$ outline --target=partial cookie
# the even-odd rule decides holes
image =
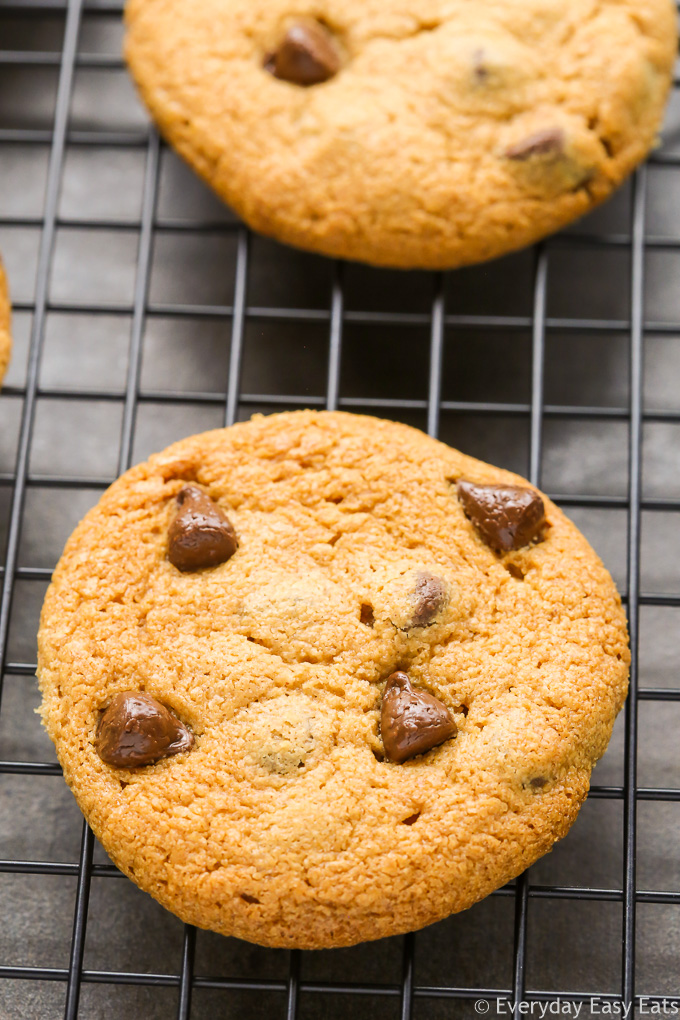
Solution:
[[[670,85],[677,44],[675,4],[670,0],[501,0],[482,3],[459,0],[189,0],[127,0],[126,57],[143,99],[168,140],[251,227],[278,240],[329,255],[395,267],[452,267],[492,258],[530,243],[582,215],[609,196],[654,144]]]
[[[623,611],[611,578],[582,535],[551,502],[517,476],[472,459],[404,425],[346,414],[306,412],[268,416],[186,439],[129,471],[111,487],[70,537],[46,597],[38,640],[44,721],[77,801],[113,861],[136,883],[189,923],[270,946],[335,947],[415,929],[464,909],[523,871],[566,833],[588,791],[591,768],[604,751],[626,691],[629,656]]]
[[[12,343],[10,330],[11,320],[11,311],[6,277],[3,266],[0,260],[0,384],[1,384],[9,363]]]

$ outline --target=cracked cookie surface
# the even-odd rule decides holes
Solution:
[[[6,275],[0,259],[0,384],[1,384],[6,372],[10,357],[12,343],[10,330],[11,320],[11,312]]]
[[[488,259],[526,245],[582,215],[606,198],[653,146],[661,121],[677,47],[675,4],[668,0],[421,0],[187,0],[128,0],[125,54],[141,95],[164,134],[182,155],[254,229],[288,243],[329,255],[400,267],[452,267]],[[293,40],[305,67],[293,67],[284,80],[271,70]],[[301,49],[300,33],[308,35],[307,52]],[[318,54],[320,37],[331,55]]]
[[[566,833],[588,791],[591,767],[603,753],[626,692],[629,657],[624,616],[612,580],[584,537],[545,496],[546,522],[538,539],[505,553],[492,550],[466,515],[457,493],[457,483],[525,485],[517,476],[474,460],[404,425],[349,414],[308,411],[265,417],[183,440],[121,476],[87,515],[69,540],[45,600],[39,637],[39,668],[44,720],[72,790],[97,836],[120,869],[187,922],[263,944],[315,948],[341,946],[418,928],[472,904],[522,871]],[[104,763],[96,750],[98,720],[117,694],[136,691],[157,700],[194,735],[190,749],[139,768],[122,768]],[[386,756],[379,725],[385,681],[402,670],[416,690],[437,699],[452,718],[451,738],[398,765]],[[177,569],[168,559],[168,534],[184,486],[197,486],[228,515],[239,545],[227,562],[191,572]]]

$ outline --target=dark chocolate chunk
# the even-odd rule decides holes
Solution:
[[[169,540],[168,557],[171,563],[180,570],[189,571],[215,566],[228,560],[238,548],[238,542],[233,526],[219,506],[196,485],[185,485],[177,496],[178,511],[169,528]]]
[[[278,78],[299,85],[308,86],[324,82],[336,75],[341,65],[340,57],[331,33],[317,21],[309,18],[296,23],[289,28],[276,51],[267,58],[264,68]]]
[[[416,584],[413,593],[414,610],[411,621],[411,627],[420,627],[429,625],[446,604],[448,600],[448,593],[446,583],[442,578],[427,571],[422,571],[417,574]]]
[[[505,154],[508,159],[523,161],[536,156],[555,156],[563,154],[565,143],[564,131],[557,127],[542,129],[523,140],[512,145],[507,148]]]
[[[545,520],[545,511],[542,499],[534,490],[518,486],[482,485],[461,481],[457,488],[459,498],[466,513],[489,546],[498,551],[507,551],[525,546],[537,536]]]
[[[140,692],[126,692],[116,694],[100,719],[95,738],[95,747],[102,760],[108,764],[119,767],[135,767],[150,764],[164,757],[189,750],[194,745],[194,737],[188,728],[167,708],[150,695]]]
[[[456,735],[457,728],[449,711],[443,703],[429,692],[413,687],[407,673],[395,672],[388,678],[383,695],[381,710],[381,731],[384,749],[389,760],[398,763],[425,752]]]

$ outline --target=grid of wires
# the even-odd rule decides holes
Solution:
[[[79,51],[82,16],[120,15],[120,4],[111,0],[85,6],[84,0],[30,0],[0,5],[0,33],[3,18],[48,16],[64,20],[62,52],[0,49],[0,68],[54,69],[58,75],[52,129],[16,126],[0,129],[0,147],[40,145],[49,151],[43,216],[37,218],[2,216],[0,227],[36,227],[40,232],[34,298],[17,306],[32,316],[25,385],[5,388],[4,395],[22,400],[14,470],[0,475],[0,485],[10,492],[7,542],[0,568],[0,662],[3,676],[34,676],[35,663],[12,661],[7,652],[11,611],[17,582],[49,581],[50,567],[20,566],[19,553],[26,496],[31,487],[102,490],[113,478],[36,474],[30,468],[38,400],[105,400],[122,402],[122,425],[116,474],[131,466],[138,409],[146,401],[222,404],[225,425],[260,408],[311,406],[367,410],[397,418],[420,412],[431,435],[438,436],[441,413],[503,414],[529,422],[529,479],[541,485],[544,424],[547,418],[582,420],[614,419],[628,424],[627,493],[613,496],[550,493],[565,506],[624,511],[627,516],[627,581],[625,595],[633,654],[630,693],[625,712],[625,757],[622,785],[592,787],[592,798],[618,800],[623,806],[623,871],[618,889],[533,884],[530,872],[494,895],[514,898],[514,944],[512,982],[499,988],[419,985],[414,968],[415,934],[404,937],[400,982],[378,984],[302,980],[301,952],[291,951],[286,979],[210,977],[194,973],[196,931],[185,925],[181,961],[167,973],[89,970],[83,966],[88,924],[97,925],[97,917],[87,917],[92,878],[113,878],[119,874],[111,865],[93,863],[94,836],[84,824],[79,862],[1,860],[0,873],[72,877],[77,883],[68,968],[0,965],[0,980],[61,982],[66,984],[64,1016],[70,1020],[78,1016],[81,985],[88,982],[175,987],[179,1019],[191,1016],[192,993],[198,988],[219,989],[227,1001],[232,991],[269,991],[280,995],[281,1015],[294,1020],[302,997],[383,995],[392,999],[395,1015],[408,1020],[418,1000],[467,1000],[505,998],[511,1002],[586,999],[586,993],[565,989],[537,991],[526,987],[527,927],[531,903],[538,899],[613,902],[622,906],[620,991],[601,995],[603,1001],[639,1004],[635,986],[636,910],[640,902],[680,905],[680,892],[641,892],[636,879],[637,812],[640,800],[680,803],[680,789],[638,786],[638,706],[642,700],[680,702],[680,689],[644,687],[638,683],[638,643],[640,606],[680,606],[680,596],[640,590],[641,511],[680,511],[680,500],[642,498],[642,434],[646,420],[679,422],[680,412],[647,413],[643,404],[643,343],[649,335],[670,335],[678,329],[671,323],[645,320],[645,249],[677,247],[679,242],[646,236],[647,167],[638,170],[631,187],[630,235],[589,239],[624,251],[629,261],[629,316],[623,319],[550,318],[547,309],[550,245],[539,246],[534,255],[532,309],[529,315],[454,314],[447,312],[445,274],[432,274],[431,308],[421,312],[347,310],[343,264],[334,264],[329,304],[324,308],[257,307],[248,303],[252,251],[248,230],[235,222],[220,227],[235,234],[233,299],[230,305],[207,306],[151,302],[150,278],[155,238],[165,229],[182,230],[181,224],[159,221],[158,210],[159,178],[163,146],[154,130],[72,130],[69,123],[74,77],[81,68],[122,68],[119,57]],[[118,309],[91,302],[73,308],[50,299],[50,283],[57,231],[72,224],[58,213],[66,146],[119,148],[144,152],[145,164],[140,218],[129,222],[99,220],[86,223],[85,228],[130,232],[138,238],[133,306]],[[119,312],[131,318],[125,391],[47,388],[39,382],[47,315],[54,310],[91,314]],[[140,378],[146,321],[159,314],[166,318],[202,315],[223,320],[230,346],[225,393],[145,392]],[[532,336],[530,401],[512,403],[442,400],[442,379],[446,329],[526,330]],[[625,333],[628,339],[629,399],[626,407],[548,405],[544,398],[546,333],[550,330]],[[342,395],[343,336],[348,323],[397,328],[406,323],[429,332],[427,391],[425,398],[359,397]],[[244,393],[242,374],[247,322],[315,322],[327,329],[326,388],[320,395]],[[1,761],[2,775],[58,776],[59,766],[38,761]],[[659,152],[652,161],[669,172],[680,167],[680,157]],[[661,1003],[662,995],[646,997]]]

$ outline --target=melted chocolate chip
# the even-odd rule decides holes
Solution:
[[[374,626],[375,620],[373,606],[367,603],[360,606],[360,622],[365,625],[372,628]]]
[[[178,512],[170,526],[168,556],[171,563],[181,571],[189,571],[215,566],[228,560],[238,548],[238,542],[233,526],[219,506],[196,485],[186,485],[177,495]]]
[[[189,750],[194,745],[194,737],[187,727],[161,703],[149,695],[139,692],[127,692],[116,694],[100,719],[95,738],[95,748],[104,762],[117,767],[135,767],[150,764],[164,757]]]
[[[291,26],[275,52],[268,57],[264,68],[278,78],[299,85],[308,86],[324,82],[333,77],[339,71],[341,63],[339,54],[330,32],[318,22],[311,19],[306,19]]]
[[[456,735],[457,728],[449,711],[441,701],[426,691],[413,687],[407,673],[395,672],[388,678],[383,695],[381,710],[381,732],[386,756],[392,761],[398,763],[425,752]]]
[[[462,481],[458,483],[457,491],[465,512],[488,545],[497,551],[508,551],[526,545],[537,536],[545,520],[544,504],[540,496],[534,490],[518,486],[481,485]]]
[[[448,602],[448,593],[446,583],[442,578],[427,571],[418,572],[415,588],[413,592],[414,611],[411,620],[411,627],[420,627],[429,625]]]
[[[261,901],[257,898],[249,894],[241,893],[240,895],[242,900],[249,904],[260,904]]]
[[[472,65],[473,77],[476,84],[483,85],[487,83],[489,76],[489,70],[485,61],[485,51],[481,48],[477,48],[472,55]]]
[[[564,131],[560,128],[554,127],[541,130],[523,140],[508,147],[505,153],[506,157],[512,160],[522,161],[537,156],[557,156],[563,154],[565,143]]]

